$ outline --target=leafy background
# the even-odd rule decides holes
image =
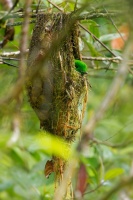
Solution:
[[[54,187],[53,181],[55,177],[52,173],[48,179],[46,179],[44,175],[44,167],[47,160],[50,159],[50,155],[56,150],[56,154],[60,154],[60,146],[54,139],[50,139],[45,136],[46,141],[42,139],[45,134],[40,131],[39,124],[39,120],[30,106],[27,98],[26,91],[24,90],[21,111],[18,115],[16,103],[14,100],[9,104],[3,104],[0,108],[0,195],[0,200],[28,200],[33,199],[37,200],[48,199],[52,199],[53,195]],[[88,147],[79,156],[80,161],[84,164],[87,172],[87,181],[88,185],[85,192],[83,199],[97,199],[108,191],[112,189],[117,182],[123,179],[126,175],[133,175],[133,163],[132,159],[133,153],[132,137],[133,129],[133,105],[132,101],[133,97],[133,83],[132,74],[129,73],[127,77],[124,85],[116,97],[115,101],[106,113],[104,117],[95,128],[94,133],[94,137],[97,141],[88,141]],[[85,61],[88,65],[88,79],[92,87],[88,89],[88,101],[83,126],[84,127],[87,122],[98,108],[99,104],[103,101],[105,94],[109,89],[111,83],[117,72],[118,64],[105,61]],[[117,31],[109,19],[103,18],[80,21],[88,29],[101,41],[103,41],[111,50],[111,41],[116,38]],[[18,68],[13,67],[2,64],[0,66],[0,94],[1,98],[6,97],[16,82],[18,75]],[[82,50],[82,55],[95,57],[100,56],[105,57],[111,57],[110,53],[106,50],[86,32],[81,30],[82,45],[84,46]],[[0,53],[6,52],[10,52],[19,50],[20,45],[19,43],[21,35],[21,26],[15,26],[15,37],[13,41],[8,43],[4,48],[0,50]],[[109,199],[113,200],[124,199],[123,196],[133,200],[133,194],[132,189],[129,185],[115,194]],[[67,12],[73,11],[75,5],[75,1],[58,1],[56,0],[55,3]],[[11,142],[13,135],[13,124],[15,119],[19,119],[20,136],[16,142]],[[40,8],[44,9],[46,12],[50,9],[54,12],[59,12],[49,2],[42,1]],[[122,56],[122,50],[112,50],[117,56]],[[116,23],[117,27],[121,26],[123,23],[118,16]],[[0,40],[3,40],[4,28],[0,28]],[[23,8],[25,2],[19,2],[16,9]],[[36,9],[38,1],[32,1],[32,9]],[[96,6],[93,1],[88,1],[90,4],[90,10]],[[31,37],[34,24],[30,25],[29,37]],[[77,136],[77,140],[73,144],[74,148],[80,139],[80,136]],[[2,17],[3,8],[0,4],[0,12]],[[80,4],[84,2],[79,0],[77,6],[80,7]],[[15,65],[19,64],[15,61],[9,61]],[[22,19],[16,18],[15,22],[24,20]],[[76,177],[74,177],[73,184],[76,185]],[[111,144],[116,145],[116,147],[111,147]],[[76,174],[78,175],[78,166]]]

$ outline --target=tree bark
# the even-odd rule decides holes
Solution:
[[[76,20],[70,29],[69,25],[71,21],[71,15],[60,13],[56,14],[38,14],[36,24],[34,29],[30,47],[27,65],[27,89],[30,103],[32,107],[35,111],[40,121],[40,125],[42,129],[52,134],[60,137],[67,141],[69,146],[74,139],[76,134],[81,128],[85,107],[87,99],[87,81],[85,76],[83,76],[78,72],[75,69],[74,59],[82,59],[79,49],[79,34],[78,23]],[[63,173],[66,163],[66,161],[56,156],[53,156],[52,160],[47,162],[45,170],[45,175],[48,177],[51,172],[54,171],[56,175],[56,180],[59,184],[63,177]],[[46,59],[42,59],[46,54],[49,50],[54,42],[56,43],[56,41],[59,42],[55,45],[59,48],[54,48],[49,53]],[[31,77],[33,70],[37,70],[36,76]],[[65,36],[61,42],[59,41],[61,34],[64,34]]]

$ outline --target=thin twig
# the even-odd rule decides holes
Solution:
[[[2,63],[0,63],[1,64],[5,64],[12,67],[18,68],[19,67],[11,63],[5,62],[7,61],[2,61]]]
[[[131,45],[132,47],[131,41],[128,41],[128,43],[126,47],[125,48],[124,54],[123,56],[123,60],[120,65],[118,69],[117,74],[113,81],[111,86],[101,104],[99,108],[92,118],[90,119],[85,128],[84,133],[87,137],[88,134],[91,134],[98,121],[104,116],[104,114],[110,105],[116,97],[120,89],[124,83],[126,77],[128,72],[128,66],[127,68],[129,54],[131,51]]]
[[[24,16],[25,18],[24,13],[20,12],[21,13],[11,13],[6,16],[6,19],[17,18],[24,18]],[[30,18],[36,18],[37,14],[36,13],[32,13],[31,15],[30,13]]]
[[[133,75],[133,71],[128,67],[128,71]]]
[[[102,182],[93,189],[84,193],[83,195],[84,197],[87,193],[88,194],[92,193],[96,191],[101,187],[103,186],[104,182],[105,181]],[[67,199],[65,200],[77,200],[79,198],[74,198],[76,197]]]
[[[80,23],[79,26],[87,32],[97,41],[108,51],[115,57],[117,56],[102,42],[91,32],[82,25]]]
[[[128,146],[128,145],[133,143],[133,140],[130,140],[126,142],[118,144],[113,144],[109,142],[105,141],[98,140],[97,138],[90,138],[90,141],[94,143],[106,146],[114,148],[122,148]]]
[[[101,11],[98,12],[90,13],[91,12],[84,13],[86,14],[81,14],[78,16],[78,20],[85,20],[99,18],[108,18],[110,16],[115,16],[121,13],[113,12],[105,13]],[[10,15],[9,13],[7,17],[6,15],[6,19],[13,18],[24,18],[24,13],[20,12],[15,13],[11,12]],[[31,15],[30,13],[30,18],[36,18],[37,14],[36,15],[36,10],[34,11],[32,11]],[[39,12],[44,12],[47,10],[45,9],[40,9]],[[51,1],[49,2],[52,4],[53,4]],[[58,7],[60,10],[61,12],[62,10]],[[56,7],[57,9],[57,5]],[[3,13],[4,15],[4,12]]]
[[[75,0],[74,11],[76,10],[77,6],[77,4],[78,0]]]
[[[100,75],[89,74],[89,77],[93,78],[97,78],[95,79],[99,78],[104,79],[111,80],[115,77],[111,76],[106,76],[108,75],[104,76]]]
[[[107,200],[108,199],[109,200],[110,197],[118,191],[123,188],[129,185],[132,185],[133,183],[133,176],[128,176],[130,177],[127,177],[121,180],[110,190],[108,191],[110,192],[104,193],[106,194],[99,199],[100,200]]]
[[[0,17],[0,21],[7,19],[8,16],[11,12],[17,5],[19,1],[20,0],[16,0],[12,6],[6,14],[5,12],[5,14],[1,19]]]
[[[109,18],[111,22],[115,28],[116,30],[119,34],[122,40],[125,42],[125,38],[124,40],[123,36],[115,24],[111,16],[109,16]],[[108,11],[105,7],[104,9],[106,12],[107,14],[108,12]]]
[[[114,57],[110,58],[102,57],[92,57],[82,56],[82,59],[85,60],[90,60],[94,61],[92,60],[97,61],[110,61],[115,63],[119,63],[120,62],[123,60],[121,57]],[[115,70],[107,67],[98,68],[100,67],[96,68],[92,68],[98,70],[104,69],[111,70]],[[129,73],[133,75],[133,72],[131,68],[129,66],[128,68]],[[128,65],[132,64],[130,63],[128,63]]]
[[[36,15],[38,13],[40,4],[41,2],[41,0],[38,0],[38,4],[36,10]]]
[[[109,61],[119,63],[119,61],[122,61],[122,58],[120,57],[114,57],[110,58],[104,57],[94,57],[82,56],[83,61],[84,60],[88,60],[101,61]]]
[[[14,26],[20,26],[24,23],[22,22],[16,22],[12,23],[7,23],[7,27],[8,27],[11,26],[9,27]],[[31,20],[30,19],[29,24],[32,24],[36,22],[36,20]]]
[[[104,44],[92,33],[83,26],[84,25],[79,24],[80,27],[86,31],[97,41],[107,50],[114,56],[116,57],[116,55]],[[49,0],[46,0],[53,5],[55,7],[62,12],[63,12],[62,9],[60,9],[57,5],[53,3]]]
[[[84,193],[84,195],[92,193],[96,191],[101,187],[104,185],[104,181],[103,181],[98,185],[97,186],[97,187],[89,191]]]
[[[55,4],[49,0],[47,0],[48,2],[60,11],[63,12],[63,10]]]
[[[1,56],[0,58],[0,64],[4,64],[8,65],[12,67],[18,67],[16,65],[9,63],[5,61],[6,59],[4,60]],[[10,60],[11,59],[9,59],[9,60]],[[8,60],[8,59],[7,59],[7,60]]]
[[[119,134],[121,134],[121,133],[123,130],[125,128],[132,124],[133,124],[133,123],[132,119],[130,122],[126,123],[123,127],[118,130],[120,131],[118,131],[114,134],[104,140],[104,141],[108,141],[114,137]]]
[[[21,59],[19,58],[6,57],[2,57],[3,60],[8,60],[19,61]],[[25,61],[27,60],[26,58]],[[0,56],[0,58],[1,58],[1,57]]]
[[[0,53],[0,56],[3,57],[10,57],[11,56],[15,57],[20,55],[20,51],[17,51],[13,52],[6,52]],[[25,54],[29,52],[29,49],[26,49],[25,52]]]
[[[97,67],[93,66],[95,67],[92,66],[87,67],[89,68],[89,76],[92,75],[93,76],[95,74],[90,74],[90,72],[95,71],[104,70],[109,71],[107,70],[111,71],[110,70],[114,71],[118,71],[116,70],[118,69],[111,67],[106,66],[102,67],[97,66],[99,67],[95,66]]]
[[[99,18],[108,18],[110,16],[115,16],[121,13],[116,12],[112,12],[110,11],[109,13],[105,13],[101,11],[93,13],[88,13],[90,12],[80,15],[78,19],[81,20],[85,20]]]
[[[28,35],[29,25],[30,9],[32,1],[33,0],[27,0],[29,1],[25,1],[25,7],[24,11],[25,17],[23,23],[21,35],[20,46],[20,56],[18,72],[18,80],[22,80],[25,75],[25,53],[27,49],[28,45]],[[19,138],[21,132],[20,128],[21,120],[21,114],[22,98],[23,98],[21,94],[23,90],[23,85],[24,84],[20,85],[19,92],[16,96],[15,99],[16,101],[15,108],[14,112],[15,114],[13,118],[13,133],[8,143],[8,145],[11,145],[16,142]]]

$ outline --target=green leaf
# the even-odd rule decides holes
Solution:
[[[82,23],[88,25],[88,28],[90,32],[94,34],[98,39],[100,35],[99,28],[99,26],[95,21],[91,20],[85,20],[83,21],[82,22]]]
[[[94,45],[87,41],[83,39],[87,46],[90,51],[91,55],[94,56],[100,56],[101,54],[95,49]]]
[[[98,39],[100,35],[99,30],[99,26],[95,21],[91,20],[90,20],[89,24],[89,28],[90,32],[94,34]]]
[[[91,56],[92,56],[96,57],[101,55],[96,49],[94,46],[94,45],[87,41],[83,39],[84,42],[87,46],[91,54]],[[99,62],[99,61],[94,61],[95,64],[98,68]]]
[[[106,172],[104,180],[108,180],[113,179],[118,176],[124,173],[124,169],[120,168],[116,168],[112,169]]]

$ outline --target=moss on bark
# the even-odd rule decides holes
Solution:
[[[79,49],[79,44],[78,39],[79,35],[78,22],[76,21],[74,22],[72,27],[68,29],[69,23],[71,20],[71,15],[60,13],[55,14],[38,14],[36,24],[34,29],[30,47],[27,65],[27,89],[30,103],[32,107],[35,111],[40,121],[41,128],[47,131],[52,134],[59,136],[70,144],[74,140],[76,132],[81,128],[84,111],[87,95],[87,84],[86,77],[82,75],[78,72],[75,69],[74,59],[81,59],[81,55]],[[65,163],[61,158],[53,157],[53,161],[48,163],[51,165],[51,169],[55,172],[60,179],[60,172],[64,171]],[[52,45],[52,43],[58,41],[57,48],[53,48],[49,55],[42,62],[42,57],[45,57],[46,53],[48,52]],[[30,77],[33,70],[38,71],[34,77]],[[59,41],[61,34],[64,34],[65,36],[63,40]]]

